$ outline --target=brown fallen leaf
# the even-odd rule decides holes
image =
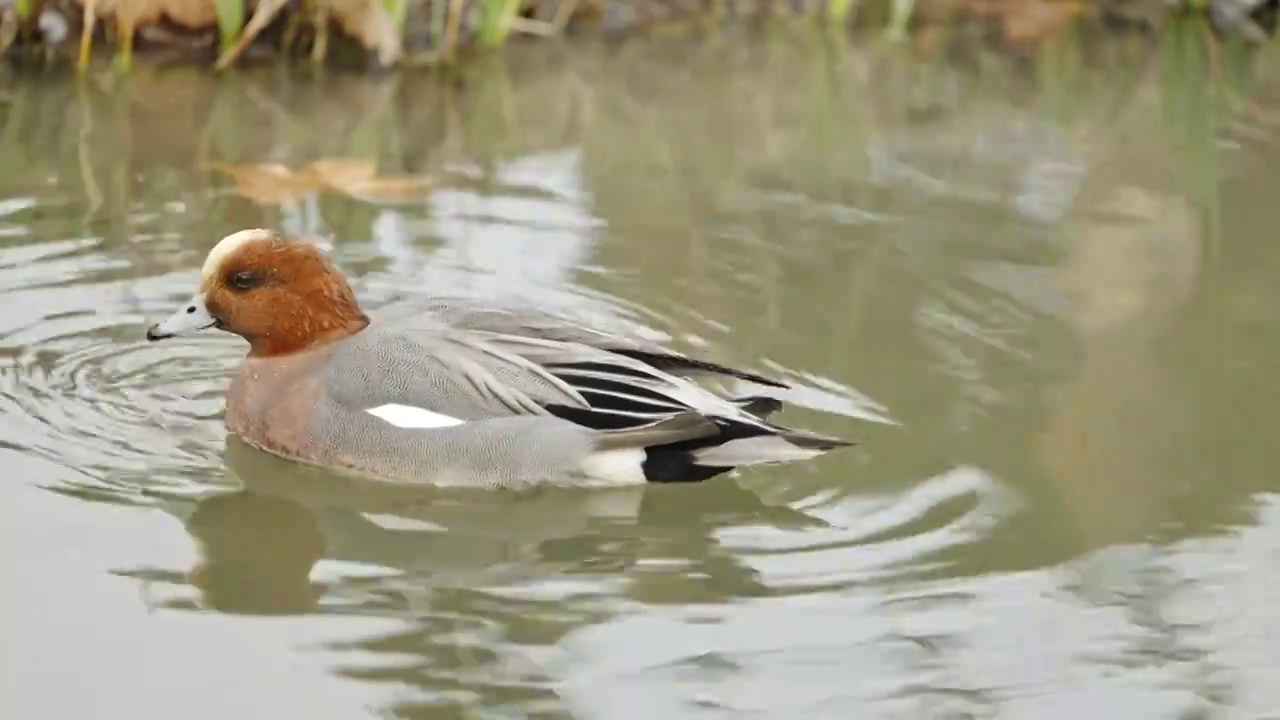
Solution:
[[[263,205],[277,205],[297,200],[318,190],[307,176],[295,173],[285,166],[277,163],[272,163],[237,165],[214,163],[212,168],[230,175],[235,184],[237,194]]]
[[[210,167],[232,176],[237,194],[264,205],[275,205],[296,200],[314,193],[329,191],[359,199],[404,199],[420,193],[431,185],[430,178],[415,176],[400,176],[378,177],[373,162],[367,160],[338,158],[316,160],[296,172],[278,163],[249,164],[239,165],[216,163]]]
[[[97,20],[114,17],[117,25],[116,33],[122,59],[127,63],[131,56],[135,32],[139,27],[153,25],[165,19],[178,26],[193,30],[217,27],[217,10],[213,0],[73,0],[82,7],[83,14],[79,62],[82,66],[87,62],[92,35]]]
[[[420,193],[431,184],[428,178],[417,176],[399,176],[377,177],[375,169],[371,162],[360,160],[326,159],[312,162],[306,170],[322,185],[333,191],[356,198],[379,199],[392,199],[403,198]]]
[[[382,67],[389,67],[397,63],[403,55],[403,44],[401,34],[393,19],[381,0],[321,0],[318,4],[323,16],[330,15],[344,32],[359,41],[364,48],[373,53]]]
[[[1076,20],[1084,15],[1086,8],[1085,4],[1077,0],[1027,0],[1016,5],[1021,8],[1018,12],[1007,14],[1004,20],[1004,36],[1010,42],[1016,44],[1033,44],[1059,35],[1067,30]]]
[[[362,159],[354,159],[335,158],[315,160],[301,171],[314,177],[317,184],[323,185],[339,190],[364,184],[375,178],[376,170],[374,164],[370,161]]]
[[[95,17],[104,18],[109,16],[127,14],[137,25],[154,24],[164,18],[179,26],[192,30],[217,27],[217,12],[214,0],[97,0],[93,3],[89,0],[75,0],[76,4],[82,7],[93,6]]]
[[[976,15],[989,17],[1000,24],[1004,39],[1011,44],[1025,46],[1045,41],[1069,29],[1074,21],[1093,11],[1092,6],[1085,0],[969,0],[968,10]]]

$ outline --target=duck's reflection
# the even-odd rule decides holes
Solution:
[[[479,608],[458,607],[460,590],[487,586],[519,595],[533,587],[561,584],[562,594],[662,602],[704,602],[764,593],[756,573],[719,545],[715,537],[721,528],[753,524],[795,528],[824,523],[800,512],[768,505],[730,480],[685,487],[639,487],[614,490],[546,488],[521,493],[423,488],[343,476],[265,454],[228,436],[225,462],[239,489],[199,500],[184,519],[200,558],[185,575],[202,608],[224,612],[266,614],[324,611],[374,615],[432,613],[442,601],[456,612],[480,612]]]
[[[187,580],[198,591],[204,607],[221,611],[263,614],[300,613],[313,609],[321,591],[310,579],[313,567],[323,555],[325,544],[314,514],[304,506],[284,498],[261,496],[245,490],[207,498],[200,502],[187,520],[186,528],[196,543],[201,560],[187,573]]]

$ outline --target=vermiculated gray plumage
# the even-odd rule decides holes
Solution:
[[[395,480],[486,487],[522,487],[544,482],[601,483],[697,481],[726,472],[736,466],[801,459],[852,443],[771,424],[766,418],[782,405],[770,397],[723,398],[691,380],[703,374],[742,378],[777,387],[785,386],[757,375],[689,357],[652,343],[608,334],[552,316],[441,301],[419,318],[388,324],[376,324],[316,352],[315,358],[250,359],[237,380],[239,396],[259,396],[228,415],[228,425],[248,442],[299,459]],[[423,410],[435,427],[401,427],[368,411],[385,406]],[[270,426],[280,418],[305,419],[304,427],[289,435]]]

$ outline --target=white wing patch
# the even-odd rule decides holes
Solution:
[[[463,420],[430,411],[419,407],[391,403],[367,409],[364,411],[398,427],[408,429],[430,429],[448,427],[463,424]]]

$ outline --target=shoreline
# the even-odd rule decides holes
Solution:
[[[251,6],[224,0],[136,0],[121,6],[122,0],[0,0],[0,70],[15,74],[65,67],[87,69],[106,60],[126,70],[136,59],[149,64],[186,64],[222,70],[266,64],[302,64],[377,72],[397,68],[449,68],[473,62],[515,45],[546,43],[625,43],[670,38],[718,43],[779,28],[801,28],[832,41],[857,43],[898,42],[929,50],[961,43],[1017,54],[1035,53],[1045,43],[1074,35],[1159,35],[1173,17],[1199,15],[1214,35],[1254,45],[1270,41],[1280,17],[1280,0],[1265,0],[1049,0],[793,0],[789,2],[721,0],[457,0],[310,0],[303,11],[285,7],[287,0],[260,0]]]

